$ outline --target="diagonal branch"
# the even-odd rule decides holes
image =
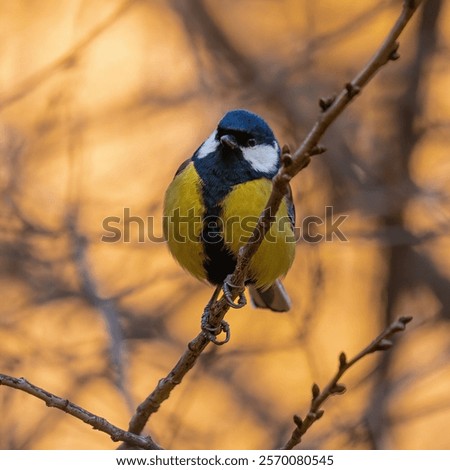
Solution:
[[[361,92],[364,87],[386,63],[399,58],[398,51],[399,44],[397,40],[403,30],[422,1],[404,0],[402,12],[381,46],[369,61],[351,82],[347,83],[338,96],[320,100],[320,105],[323,111],[307,136],[298,149],[290,156],[287,148],[282,159],[282,166],[273,180],[273,190],[257,226],[250,240],[241,250],[236,269],[231,282],[236,285],[243,286],[250,259],[257,250],[270,226],[271,217],[276,214],[283,198],[288,191],[288,185],[291,179],[309,164],[311,156],[320,153],[322,149],[318,145],[320,139],[331,125],[353,99]]]
[[[47,406],[57,408],[73,416],[90,425],[95,429],[108,434],[114,442],[121,441],[126,442],[129,446],[134,447],[151,450],[156,450],[161,449],[152,439],[150,436],[140,436],[123,430],[110,423],[105,419],[96,415],[73,403],[68,400],[57,396],[29,382],[23,378],[18,378],[2,374],[0,374],[0,386],[2,385],[21,390],[39,399],[44,401]]]
[[[338,370],[321,392],[318,384],[313,384],[312,391],[312,401],[306,417],[302,419],[295,414],[294,421],[296,427],[287,443],[281,449],[288,450],[292,449],[301,442],[302,437],[313,424],[323,416],[324,412],[321,408],[322,404],[330,397],[334,395],[345,393],[346,387],[342,384],[339,381],[346,371],[356,363],[366,356],[377,351],[384,351],[391,348],[393,344],[391,339],[395,334],[405,330],[406,325],[412,320],[412,317],[401,317],[390,325],[374,340],[365,348],[350,360],[348,362],[344,352],[340,353]]]
[[[136,0],[124,0],[124,3],[120,5],[116,10],[105,19],[95,26],[87,35],[82,38],[66,52],[51,63],[45,66],[40,70],[32,74],[17,85],[7,94],[0,96],[0,104],[2,108],[9,106],[27,95],[51,77],[56,72],[70,67],[75,64],[81,53],[99,36],[118,20],[131,7],[136,3]]]
[[[273,215],[277,213],[282,200],[287,192],[290,180],[309,164],[311,156],[321,153],[325,150],[318,146],[319,141],[329,127],[363,88],[385,64],[392,60],[398,59],[398,38],[420,4],[422,0],[405,0],[399,17],[384,41],[374,55],[351,82],[347,83],[342,91],[335,97],[320,101],[322,112],[311,130],[299,148],[291,156],[288,147],[283,148],[282,165],[278,173],[273,179],[273,189],[266,207],[260,217],[256,228],[246,245],[240,249],[236,268],[230,279],[230,285],[238,287],[232,289],[232,295],[234,299],[243,288],[250,260],[257,250],[270,227]],[[129,424],[129,431],[138,434],[142,432],[150,416],[158,410],[162,403],[169,397],[171,392],[195,364],[198,358],[210,341],[202,331],[188,344],[187,348],[177,363],[166,377],[162,378],[152,392],[138,407]],[[219,327],[230,307],[226,300],[222,297],[210,307],[209,324],[213,327]]]

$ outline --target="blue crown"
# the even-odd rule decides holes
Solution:
[[[249,111],[242,109],[236,109],[228,112],[221,120],[218,125],[218,129],[229,131],[245,132],[253,135],[257,135],[264,138],[264,140],[270,141],[274,141],[275,139],[273,132],[263,118]]]

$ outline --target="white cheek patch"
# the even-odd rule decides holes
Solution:
[[[197,156],[200,159],[205,157],[211,153],[211,152],[215,152],[219,144],[220,143],[216,140],[217,132],[218,131],[214,131],[205,141],[202,145],[198,151]]]
[[[278,150],[278,146],[275,143],[276,147],[269,145],[258,145],[255,147],[245,148],[241,148],[244,158],[249,162],[253,169],[259,172],[270,173],[274,172],[277,168],[279,160]]]

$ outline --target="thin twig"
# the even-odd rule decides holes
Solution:
[[[243,287],[250,259],[254,255],[271,225],[273,214],[276,214],[287,189],[290,180],[309,164],[311,156],[325,151],[317,145],[320,139],[328,128],[352,100],[385,63],[398,58],[396,40],[421,2],[421,1],[405,0],[402,12],[383,44],[373,57],[352,82],[348,83],[337,97],[321,101],[320,105],[323,112],[302,144],[292,155],[286,146],[283,150],[281,169],[273,180],[273,189],[265,209],[261,215],[257,226],[249,242],[240,250],[235,271],[232,276],[230,284],[241,287],[232,291],[234,299]],[[0,384],[21,390],[43,400],[48,406],[57,408],[77,418],[110,436],[112,440],[125,442],[129,446],[147,449],[160,449],[150,437],[139,436],[151,414],[158,410],[162,402],[168,398],[173,388],[180,383],[185,375],[193,366],[210,341],[204,334],[200,333],[188,345],[186,350],[170,373],[160,381],[155,389],[138,408],[130,423],[128,432],[116,427],[104,419],[70,402],[40,388],[23,379],[0,374]],[[209,325],[218,328],[230,306],[222,297],[210,307]],[[376,349],[357,356],[347,364],[345,357],[341,355],[341,366],[344,370],[367,354],[391,345],[386,335],[376,343]],[[319,406],[324,400],[317,386],[314,386],[315,402]],[[338,375],[335,386],[331,386],[329,394],[344,392],[337,384]],[[20,92],[9,98],[9,102],[21,97]],[[57,65],[66,65],[66,55]],[[317,408],[315,421],[321,411]],[[125,10],[129,4],[125,3],[123,9]]]
[[[202,352],[210,342],[202,332],[201,332],[189,343],[186,350],[173,368],[167,376],[159,381],[156,387],[146,399],[138,406],[135,414],[130,421],[128,431],[137,434],[141,433],[145,426],[149,418],[153,413],[157,412],[162,402],[168,398],[172,390],[179,384],[187,373],[195,364],[198,358]]]
[[[144,449],[153,450],[161,449],[152,439],[150,436],[141,436],[123,430],[110,423],[105,419],[96,415],[73,403],[68,400],[57,396],[29,382],[23,378],[18,378],[2,374],[0,374],[0,386],[3,385],[23,391],[44,401],[47,406],[59,409],[73,416],[90,425],[95,429],[108,434],[114,442],[121,441],[125,442],[130,446]]]
[[[101,21],[94,28],[67,51],[53,62],[43,67],[43,68],[27,77],[16,85],[13,89],[4,95],[0,95],[0,105],[3,109],[21,99],[33,91],[44,82],[50,78],[56,72],[73,66],[79,58],[80,54],[99,36],[120,18],[132,6],[136,3],[136,0],[124,0],[124,2],[113,12],[108,17]]]
[[[337,97],[321,101],[322,112],[312,129],[298,149],[291,155],[288,147],[283,147],[282,158],[282,165],[277,175],[273,179],[273,188],[268,202],[248,243],[240,249],[235,270],[231,277],[230,285],[241,286],[236,289],[232,289],[233,299],[242,291],[251,258],[256,252],[270,227],[273,215],[277,213],[282,200],[287,192],[290,180],[309,164],[311,156],[321,153],[325,150],[317,144],[329,127],[363,88],[388,61],[398,59],[398,46],[397,39],[420,4],[422,0],[404,0],[402,12],[381,46],[374,55],[351,82],[347,83],[342,91]],[[162,403],[169,397],[172,390],[181,382],[183,378],[193,366],[202,352],[210,342],[203,333],[199,333],[189,344],[182,356],[167,376],[159,381],[156,387],[138,407],[129,424],[129,431],[138,434],[142,432],[150,416],[158,410]],[[213,327],[219,327],[230,307],[223,297],[212,305],[210,309],[209,324]]]
[[[351,82],[347,83],[338,96],[320,100],[320,106],[323,111],[305,139],[296,151],[290,157],[289,149],[285,148],[284,156],[281,168],[273,180],[273,189],[267,205],[250,240],[241,250],[236,269],[232,277],[231,283],[238,286],[242,286],[246,278],[246,274],[251,257],[257,250],[270,226],[271,217],[276,214],[284,196],[288,191],[288,185],[291,179],[309,164],[311,156],[322,153],[323,149],[318,145],[320,139],[329,127],[344,110],[351,101],[361,92],[363,88],[385,64],[392,60],[397,60],[399,56],[397,51],[399,46],[397,39],[420,4],[422,0],[404,0],[402,12],[381,46],[369,61]]]
[[[404,331],[406,326],[412,319],[412,317],[401,317],[387,327],[383,332],[364,349],[348,361],[345,353],[343,351],[339,356],[339,365],[338,370],[322,391],[317,384],[313,384],[312,389],[312,399],[310,407],[304,420],[295,414],[294,421],[296,427],[287,443],[281,448],[284,450],[292,449],[301,442],[302,437],[312,425],[323,416],[324,410],[320,408],[324,402],[330,397],[334,395],[345,393],[346,387],[342,384],[339,381],[346,371],[364,357],[377,351],[384,351],[391,348],[393,344],[390,338],[399,332]]]

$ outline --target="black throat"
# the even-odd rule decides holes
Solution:
[[[236,256],[226,248],[223,238],[223,217],[222,202],[235,185],[263,177],[270,177],[254,170],[244,158],[240,149],[230,149],[219,146],[218,150],[202,158],[193,157],[194,166],[202,181],[202,193],[205,210],[203,222],[202,239],[205,256],[204,267],[207,274],[208,281],[215,285],[222,284],[227,276],[234,271],[236,264]]]

